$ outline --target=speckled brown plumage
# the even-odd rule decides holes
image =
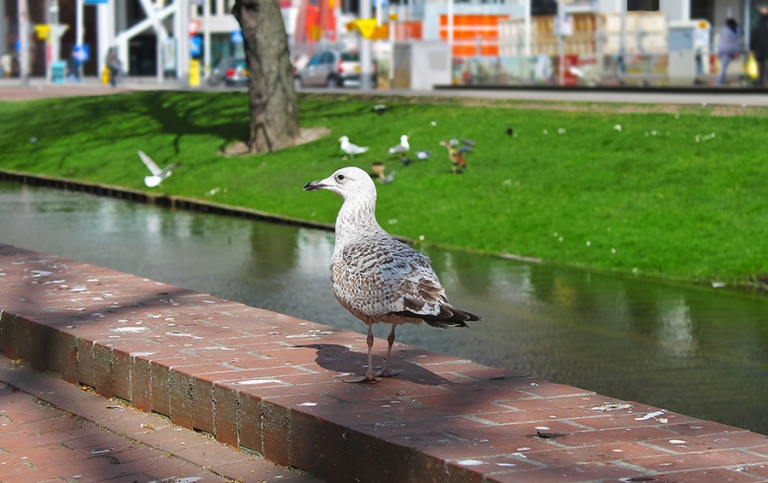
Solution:
[[[310,191],[327,188],[343,197],[344,201],[336,220],[336,242],[330,269],[333,292],[340,304],[368,325],[369,366],[365,376],[354,381],[374,381],[371,357],[373,338],[371,327],[375,322],[392,324],[385,367],[380,376],[390,376],[389,365],[396,326],[400,324],[425,322],[438,328],[467,327],[466,322],[481,320],[478,316],[451,306],[441,285],[426,256],[392,237],[381,228],[375,217],[376,188],[369,175],[359,168],[347,167],[339,170],[326,179],[309,183],[303,189]]]

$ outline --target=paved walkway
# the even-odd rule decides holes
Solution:
[[[109,400],[57,378],[23,367],[4,357],[0,357],[0,482],[5,483],[84,483],[88,482],[129,483],[165,482],[170,483],[276,482],[301,483],[320,482],[317,478],[267,462],[261,457],[243,452],[198,433],[173,425],[165,418],[138,411],[113,400]]]
[[[474,89],[470,88],[418,91],[397,89],[363,91],[359,89],[327,88],[306,88],[300,92],[320,94],[356,94],[366,96],[387,96],[408,97],[419,96],[445,98],[501,99],[536,102],[559,102],[633,104],[652,104],[702,106],[724,105],[738,108],[768,106],[768,89],[765,93],[741,91],[737,89],[695,89],[690,92],[622,91],[535,89]],[[197,89],[184,86],[173,80],[165,80],[161,85],[153,78],[128,78],[116,89],[99,84],[95,78],[87,78],[82,84],[51,84],[42,79],[32,79],[29,86],[22,86],[18,80],[0,79],[0,101],[17,100],[82,95],[100,95],[133,90],[163,90],[172,89],[227,90],[246,91],[245,87],[231,88],[201,86]]]

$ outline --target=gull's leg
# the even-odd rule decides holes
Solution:
[[[375,377],[373,373],[372,350],[374,341],[374,337],[372,331],[372,326],[368,324],[368,332],[366,341],[368,346],[368,367],[365,376],[354,378],[348,379],[344,379],[344,382],[351,383],[356,383],[369,381],[372,382],[377,382],[381,379],[379,377]]]
[[[393,371],[389,369],[392,348],[395,340],[395,327],[396,327],[393,323],[391,332],[387,338],[388,343],[388,347],[387,356],[384,369],[376,376],[383,377],[390,377],[398,374],[402,371]]]

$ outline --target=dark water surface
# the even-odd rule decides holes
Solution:
[[[768,435],[768,297],[710,288],[658,283],[580,270],[525,263],[430,248],[427,252],[454,305],[485,316],[485,321],[472,324],[471,329],[437,330],[425,325],[399,328],[397,340],[433,351],[463,356],[484,364],[526,372],[534,376],[749,429]],[[327,267],[333,248],[333,233],[322,231],[165,209],[79,193],[0,183],[0,242],[107,267],[340,328],[364,332],[364,325],[340,307],[331,294]],[[378,339],[376,347],[383,354],[387,342]],[[376,336],[386,336],[388,326],[379,328]]]

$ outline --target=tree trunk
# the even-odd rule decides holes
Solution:
[[[279,5],[278,0],[236,0],[232,12],[238,21],[243,34],[248,74],[249,102],[251,116],[250,137],[248,144],[250,153],[262,153],[277,150],[294,145],[300,133],[297,99],[293,78],[293,68],[287,43],[287,37]]]

